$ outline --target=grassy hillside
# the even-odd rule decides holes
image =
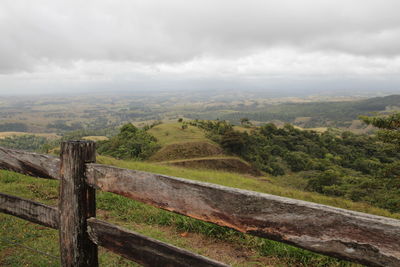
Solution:
[[[166,123],[160,124],[148,130],[150,134],[157,138],[158,142],[163,146],[176,143],[185,142],[212,142],[205,137],[205,133],[197,127],[191,126],[189,125],[187,129],[182,129],[182,123]]]
[[[97,199],[98,217],[155,238],[228,263],[234,266],[357,266],[357,265],[333,259],[269,240],[248,236],[225,228],[154,208],[144,204],[109,193],[98,192]],[[386,211],[372,207],[366,204],[357,203],[337,198],[332,198],[313,193],[308,193],[288,188],[281,187],[273,178],[267,177],[260,179],[251,178],[242,175],[224,172],[196,170],[143,162],[118,160],[108,157],[99,156],[98,163],[164,174],[240,188],[306,200],[364,212],[396,218],[400,218],[400,214],[391,214]],[[9,240],[44,251],[53,255],[58,256],[57,232],[7,215],[0,214],[0,229],[1,233],[0,248],[0,266],[58,266],[57,260],[41,255],[37,255],[28,250],[3,242]],[[33,178],[4,171],[0,171],[0,188],[3,192],[55,205],[57,200],[57,181]],[[100,253],[101,266],[138,266],[102,249]]]
[[[221,147],[206,137],[205,132],[197,127],[184,123],[163,123],[151,128],[147,132],[157,138],[158,143],[162,145],[162,148],[150,157],[150,161],[156,161],[162,164],[172,165],[186,167],[190,168],[205,169],[223,170],[233,172],[245,173],[255,175],[261,175],[261,173],[246,162],[238,157],[227,155]],[[237,127],[245,130],[247,128]]]
[[[194,168],[206,170],[216,170],[227,171],[233,173],[249,174],[255,176],[261,176],[262,174],[261,172],[253,167],[248,163],[241,159],[237,157],[229,156],[216,156],[212,157],[206,157],[194,158],[182,160],[178,160],[164,161],[163,164],[185,167],[190,168]]]
[[[155,154],[149,160],[156,161],[165,161],[181,159],[216,156],[224,155],[223,149],[218,146],[207,141],[197,141],[187,142],[183,140],[179,143],[174,143],[163,147]]]

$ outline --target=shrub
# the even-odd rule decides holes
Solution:
[[[327,187],[332,186],[340,183],[341,178],[341,174],[338,172],[334,170],[327,170],[309,180],[306,189],[311,191],[315,191],[320,193],[324,193],[326,191],[336,191],[335,195],[337,195],[337,188],[324,188]]]
[[[129,123],[122,126],[118,135],[113,137],[108,140],[99,142],[98,145],[98,152],[101,154],[107,155],[122,159],[137,159],[141,160],[146,159],[159,149],[156,138],[149,134],[144,130],[140,129]]]
[[[237,132],[233,131],[230,131],[222,135],[221,140],[221,145],[224,149],[228,151],[236,154],[240,154],[243,149],[245,144],[241,134]]]
[[[309,156],[305,153],[303,152],[299,152],[295,151],[297,152],[290,152],[285,155],[285,159],[289,166],[291,170],[296,172],[299,171],[307,170],[311,169],[312,163]]]

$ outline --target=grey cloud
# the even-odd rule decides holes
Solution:
[[[400,56],[400,1],[396,0],[274,0],[167,0],[68,0],[0,0],[0,94],[11,93],[75,92],[84,90],[97,91],[101,90],[200,89],[234,88],[238,89],[281,90],[304,92],[342,89],[348,93],[350,88],[364,90],[383,89],[399,92]]]
[[[184,0],[158,1],[154,0],[140,1],[117,0],[77,1],[65,1],[47,0],[27,1],[2,0],[0,4],[0,73],[32,71],[36,65],[49,63],[65,64],[70,61],[87,60],[128,61],[150,63],[165,63],[182,62],[206,55],[217,58],[245,56],[272,47],[288,46],[309,51],[320,51],[329,50],[357,55],[390,57],[400,55],[400,2],[396,0],[357,0],[351,1],[303,0],[299,1],[283,0],[277,1],[255,0],[218,1],[212,0],[192,1]]]

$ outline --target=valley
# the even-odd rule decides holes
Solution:
[[[369,98],[333,96],[329,98],[321,96],[317,97],[289,97],[263,98],[254,94],[244,92],[238,93],[218,92],[195,92],[189,96],[181,92],[159,92],[151,94],[139,93],[111,95],[107,94],[67,96],[2,97],[0,103],[0,132],[23,132],[61,134],[66,132],[84,129],[89,130],[103,130],[117,127],[125,122],[131,122],[140,127],[160,120],[166,122],[173,122],[180,118],[193,119],[226,120],[239,125],[242,118],[247,118],[255,125],[271,122],[278,124],[290,123],[303,128],[332,127],[362,133],[372,130],[359,122],[358,116],[389,112],[399,110],[400,95]]]

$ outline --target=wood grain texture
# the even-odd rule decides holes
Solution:
[[[61,143],[60,195],[59,199],[60,221],[60,242],[61,262],[63,267],[69,267],[98,266],[97,246],[90,240],[87,231],[87,218],[94,216],[95,210],[95,196],[94,189],[87,186],[84,178],[85,172],[85,163],[94,161],[95,149],[95,143],[90,141],[69,141]]]
[[[0,169],[8,170],[13,171],[27,175],[35,177],[45,178],[52,179],[59,179],[59,175],[60,161],[59,159],[51,156],[28,152],[16,150],[6,149],[0,147]]]
[[[15,216],[23,219],[35,223],[52,228],[58,229],[59,223],[59,214],[57,208],[45,205],[34,201],[21,198],[14,196],[8,195],[0,192],[0,212]]]
[[[122,228],[94,218],[90,218],[88,221],[88,229],[89,235],[93,242],[108,249],[109,250],[126,258],[146,266],[157,267],[214,267],[224,267],[229,266],[224,264],[179,248],[159,241],[139,234]]]
[[[101,190],[118,194],[164,209],[205,221],[232,228],[242,232],[291,244],[305,249],[339,258],[374,266],[400,266],[400,221],[393,219],[336,208],[324,205],[222,186],[161,175],[95,164],[88,164],[86,176],[90,185]]]

